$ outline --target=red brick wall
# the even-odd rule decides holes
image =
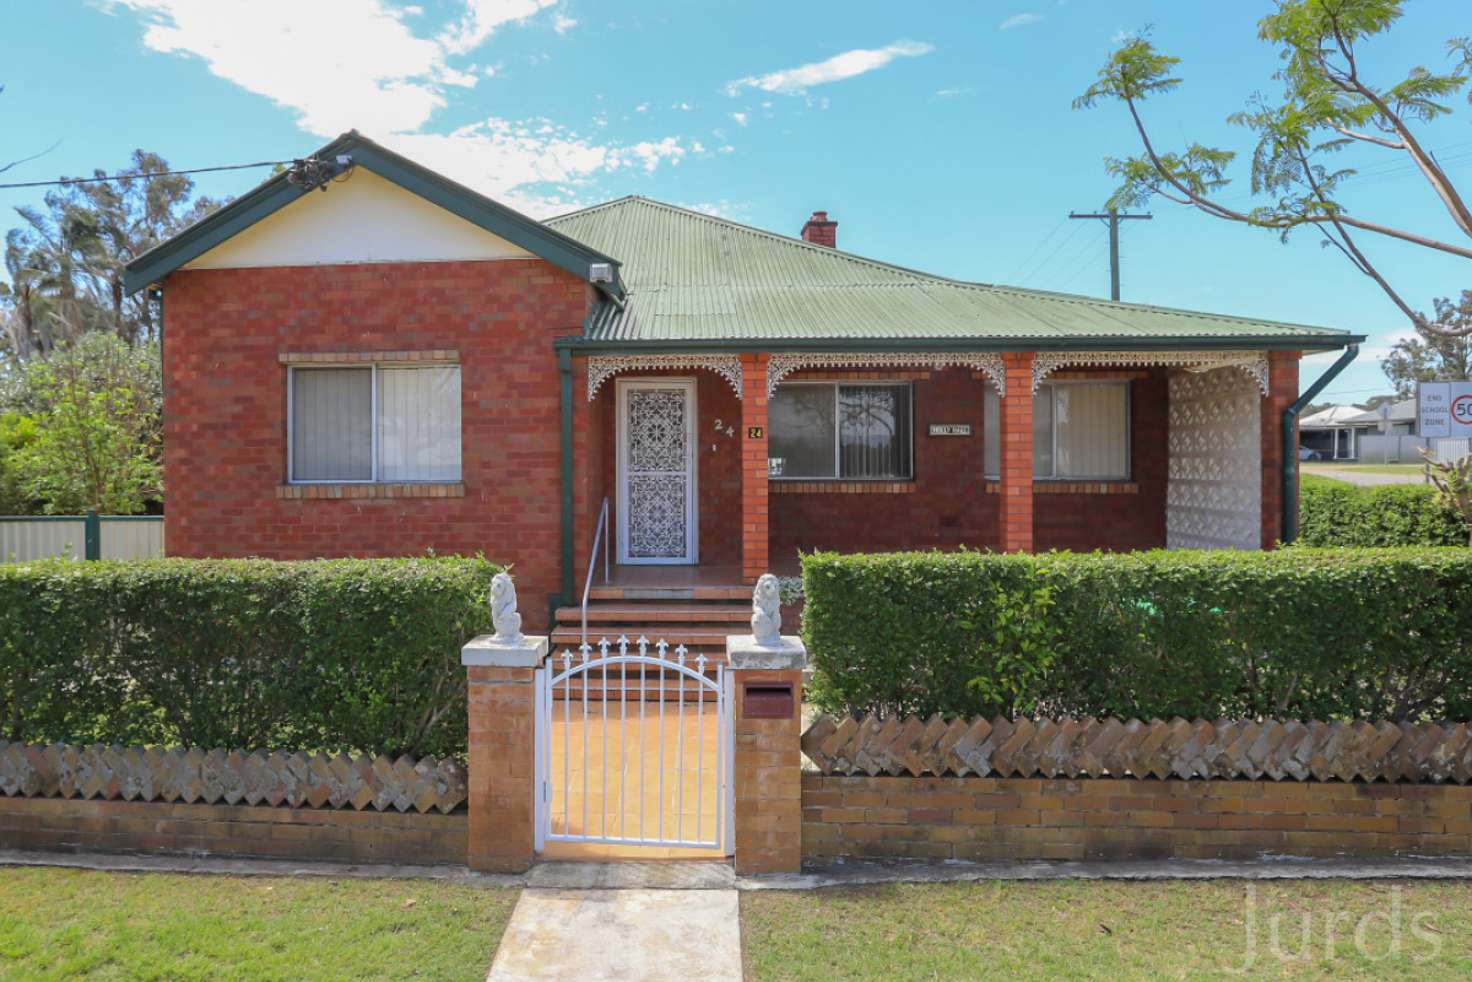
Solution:
[[[946,369],[914,381],[915,482],[902,493],[774,493],[771,497],[771,558],[777,570],[792,569],[796,551],[818,548],[852,552],[936,548],[1000,548],[1000,494],[986,491],[982,475],[983,381],[965,369]],[[1166,373],[1162,369],[1132,382],[1131,409],[1132,483],[1139,485],[1137,494],[1034,494],[1033,501],[1034,548],[1041,550],[1052,548],[1129,550],[1164,546],[1168,408]],[[930,423],[971,423],[972,437],[928,437]]]
[[[408,864],[462,864],[466,862],[468,816],[464,810],[448,814],[323,808],[37,798],[0,796],[0,848],[73,852],[143,853],[306,861]]]
[[[580,333],[588,299],[585,284],[540,259],[177,272],[166,281],[164,327],[166,534],[170,554],[184,556],[262,556],[278,558],[474,553],[515,565],[528,629],[544,626],[547,596],[559,588],[559,392],[553,338]],[[282,500],[276,494],[286,478],[286,368],[277,360],[281,353],[420,350],[455,349],[462,364],[462,433],[463,497]]]
[[[1472,788],[1452,785],[1227,780],[926,778],[829,776],[807,773],[802,776],[802,844],[804,861],[828,862],[841,857],[977,860],[1207,858],[1246,859],[1269,853],[1317,857],[1465,856],[1472,852]]]
[[[1168,376],[1165,369],[1153,369],[1146,378],[1131,380],[1131,483],[1138,486],[1138,492],[1125,494],[1036,494],[1034,498],[1034,547],[1038,552],[1051,549],[1123,551],[1166,546],[1166,493],[1168,474],[1168,435],[1169,413]]]

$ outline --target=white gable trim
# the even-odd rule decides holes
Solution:
[[[325,191],[311,192],[187,263],[183,269],[207,269],[530,258],[532,253],[463,219],[363,167],[356,167],[345,178],[330,183]]]

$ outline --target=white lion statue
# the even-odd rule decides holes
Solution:
[[[495,630],[494,638],[497,642],[508,645],[517,645],[523,643],[524,639],[521,633],[522,618],[517,609],[517,595],[511,576],[505,572],[500,572],[493,577],[490,593],[490,602],[492,619]]]
[[[753,596],[751,621],[753,635],[757,644],[769,647],[777,647],[781,645],[780,585],[776,576],[769,573],[761,576],[756,583]]]

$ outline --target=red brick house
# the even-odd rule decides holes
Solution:
[[[1270,547],[1291,532],[1297,493],[1293,454],[1301,353],[1353,347],[1363,339],[1341,331],[950,280],[838,251],[835,222],[817,211],[794,239],[642,198],[628,197],[540,223],[527,218],[351,133],[129,264],[128,288],[161,290],[164,315],[166,538],[173,555],[294,557],[479,552],[514,565],[533,622],[539,597],[578,603],[606,501],[613,587],[594,575],[595,596],[672,595],[701,583],[736,589],[766,570],[792,571],[798,549],[990,548],[1000,550]]]

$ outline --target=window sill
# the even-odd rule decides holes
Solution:
[[[1034,494],[1086,494],[1101,495],[1124,494],[1137,494],[1141,491],[1137,482],[1117,481],[1063,481],[1035,479],[1032,486]],[[988,479],[984,485],[984,492],[991,494],[1000,493],[1001,486],[999,481]]]
[[[284,484],[277,487],[276,495],[277,499],[368,499],[391,498],[448,498],[465,496],[464,483],[454,482],[450,483],[362,483]]]
[[[772,480],[768,482],[769,494],[856,494],[869,493],[892,494],[914,493],[916,487],[915,482],[910,480],[840,481],[834,480],[820,481]]]

